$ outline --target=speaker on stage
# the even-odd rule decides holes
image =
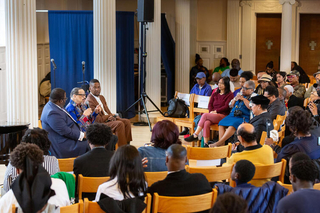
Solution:
[[[154,22],[154,0],[138,0],[138,4],[137,17],[138,22]]]

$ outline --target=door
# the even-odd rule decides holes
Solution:
[[[320,27],[319,29],[320,23],[320,14],[301,14],[300,17],[300,36],[299,59],[299,64],[304,70],[308,75],[311,75],[317,71],[320,60]]]
[[[278,72],[280,68],[280,57],[281,35],[281,14],[257,14],[256,39],[256,72],[266,69],[266,64],[273,60],[274,68]]]

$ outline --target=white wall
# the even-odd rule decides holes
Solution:
[[[5,0],[0,0],[0,70],[0,77],[1,81],[0,86],[0,100],[2,100],[0,103],[0,122],[2,121],[6,121],[7,114],[6,105],[7,102],[5,101],[6,99],[6,80],[5,82],[6,76],[6,71],[5,73],[6,68],[5,45],[5,9],[4,11],[5,5]]]

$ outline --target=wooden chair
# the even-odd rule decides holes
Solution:
[[[310,101],[310,98],[306,98],[305,100],[304,98],[304,104],[303,105],[305,109],[306,109]]]
[[[41,120],[38,120],[38,126],[41,130],[42,129],[42,125]]]
[[[164,172],[145,172],[146,179],[148,184],[148,186],[150,186],[154,183],[161,180],[165,179],[168,173],[167,171],[162,171]]]
[[[88,200],[88,198],[85,198],[84,201],[84,213],[105,213],[100,207],[97,202],[93,202]],[[151,204],[152,198],[150,194],[148,192],[145,198],[145,201],[144,201],[147,205],[145,209],[142,213],[150,213],[151,211]]]
[[[12,211],[11,209],[12,213],[14,213],[16,212],[16,208],[15,204],[12,204]]]
[[[284,178],[286,165],[286,160],[282,158],[281,162],[280,162],[273,164],[268,165],[264,165],[258,164],[260,165],[255,165],[256,169],[254,177],[253,176],[252,180],[266,179],[270,179],[270,178],[279,176],[279,181],[284,182]],[[235,181],[231,180],[230,181],[230,186],[234,187],[236,186]]]
[[[206,176],[207,180],[210,182],[216,182],[224,180],[230,179],[231,177],[232,170],[234,165],[225,165],[227,166],[219,167],[214,167],[216,166],[208,167],[192,167],[186,166],[186,171],[190,173],[200,173]]]
[[[287,195],[289,195],[293,192],[293,188],[291,184],[284,184],[283,182],[279,181],[277,181],[278,184],[289,190]],[[318,184],[314,184],[313,188],[317,190],[320,190],[320,183],[316,183]]]
[[[60,213],[83,213],[83,200],[81,199],[79,199],[79,203],[74,204],[69,206],[61,207],[60,208]]]
[[[285,130],[286,126],[284,125],[278,133],[279,135],[279,139],[278,146],[282,147],[282,140],[284,139],[285,135]]]
[[[265,141],[265,140],[267,137],[267,132],[265,131],[263,131],[261,135],[260,142],[261,145],[264,145]]]
[[[211,209],[216,199],[217,195],[217,190],[213,188],[213,191],[205,194],[193,196],[174,197],[164,196],[159,196],[158,193],[154,193],[153,198],[153,213],[162,212],[170,213],[183,212],[196,212],[203,211]]]
[[[79,174],[78,177],[78,191],[79,199],[82,199],[82,193],[96,193],[98,189],[99,185],[100,185],[110,179],[110,177],[85,177],[81,174]]]
[[[231,156],[232,146],[230,142],[228,145],[224,146],[217,147],[211,148],[206,148],[192,147],[188,146],[187,149],[187,157],[190,161],[190,159],[195,160],[212,160],[224,158],[229,157]]]
[[[69,172],[73,171],[74,160],[77,158],[65,158],[63,159],[58,159],[60,171],[63,172]]]

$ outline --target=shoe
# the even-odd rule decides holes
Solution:
[[[190,136],[190,134],[187,134],[183,136],[184,138],[184,139]]]
[[[205,142],[203,148],[209,148],[209,145],[206,143]]]
[[[189,129],[188,128],[184,128],[184,130],[183,131],[178,134],[180,135],[185,135],[189,133]]]
[[[183,140],[185,140],[185,141],[189,142],[198,141],[198,137],[195,138],[193,135],[191,135]]]

